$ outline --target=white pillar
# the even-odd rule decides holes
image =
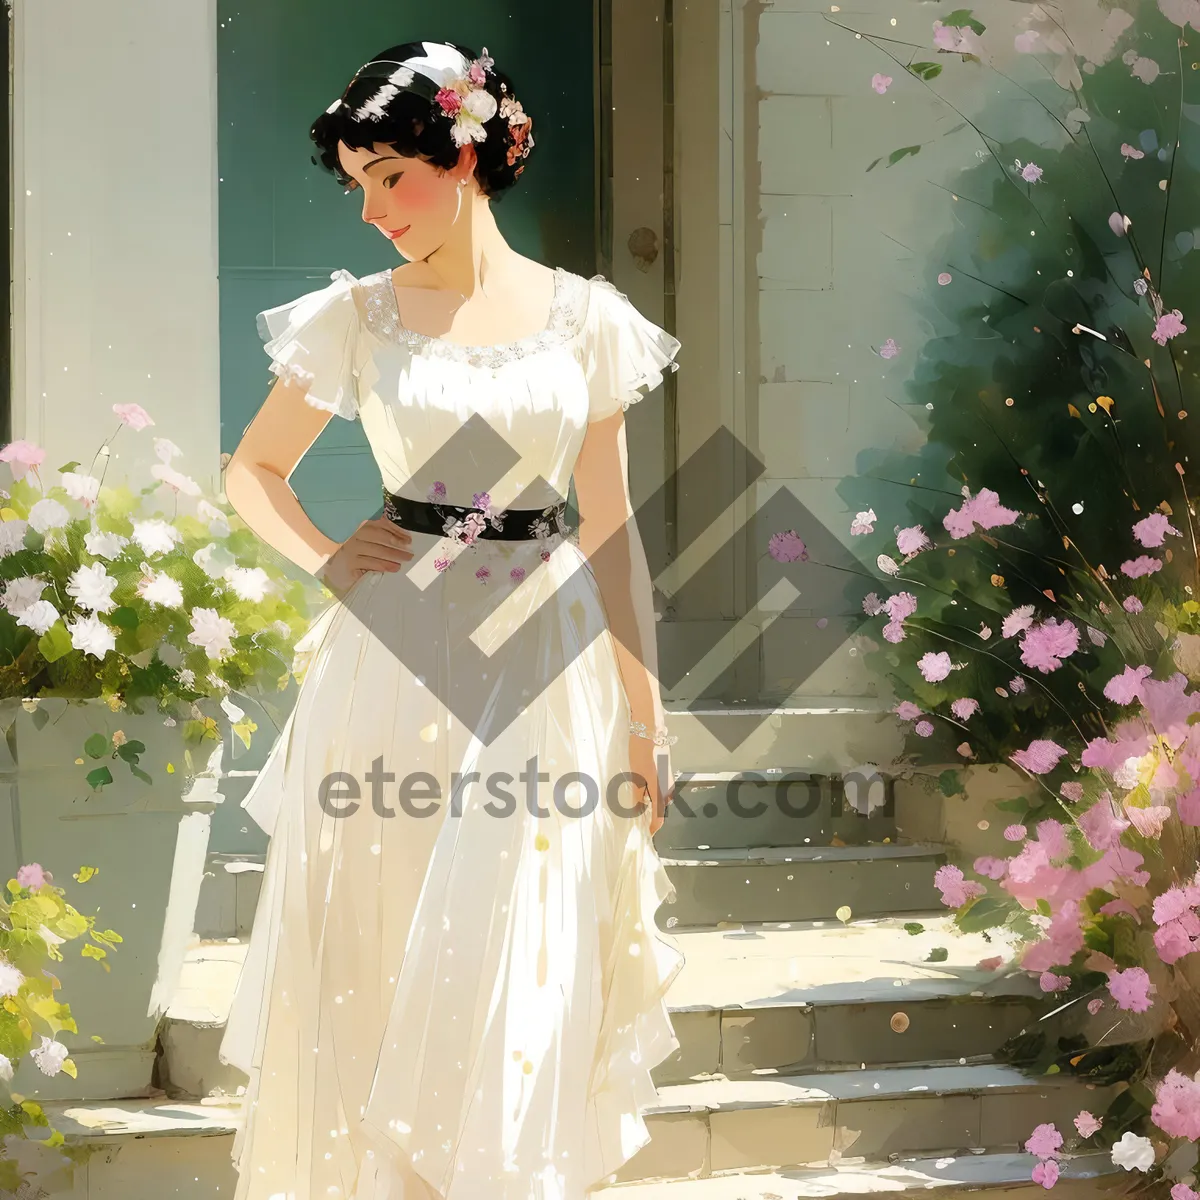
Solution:
[[[186,453],[176,464],[212,490],[219,484],[219,393],[216,0],[13,0],[14,99],[13,122],[14,261],[13,435],[47,447],[47,468],[76,459],[86,465],[117,424],[111,405],[131,401],[141,404],[157,423],[141,435],[124,429],[114,446],[119,471],[134,457],[153,461],[152,436],[166,436]]]

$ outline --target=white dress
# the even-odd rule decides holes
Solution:
[[[307,662],[296,706],[243,806],[270,837],[261,895],[220,1058],[248,1074],[244,1123],[235,1138],[236,1200],[413,1200],[412,1170],[448,1200],[580,1200],[649,1141],[642,1113],[655,1096],[650,1070],[678,1048],[664,996],[684,960],[676,942],[656,926],[656,910],[675,895],[649,836],[650,807],[636,811],[629,782],[594,803],[576,771],[606,786],[628,766],[628,707],[595,578],[573,539],[554,528],[534,541],[479,540],[467,547],[431,534],[413,534],[414,559],[396,574],[370,573],[319,617],[300,647]],[[309,402],[362,423],[386,488],[411,499],[428,500],[431,469],[449,504],[468,506],[485,490],[495,510],[543,508],[563,498],[589,422],[628,406],[672,369],[679,342],[641,316],[611,284],[558,270],[551,319],[542,334],[502,346],[467,347],[411,333],[400,324],[389,270],[361,279],[336,271],[329,286],[259,316],[273,372],[306,383]],[[492,788],[497,772],[518,781],[533,757],[542,782],[509,782],[510,806]],[[336,771],[346,776],[321,798],[322,781]],[[396,781],[367,782],[375,762]]]

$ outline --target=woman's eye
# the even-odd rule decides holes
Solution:
[[[385,188],[390,189],[395,186],[403,174],[401,172],[385,178]]]

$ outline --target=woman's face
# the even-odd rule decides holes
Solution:
[[[351,188],[363,192],[362,219],[388,238],[404,258],[410,261],[423,260],[444,244],[461,210],[458,185],[465,179],[462,189],[464,202],[470,198],[467,193],[475,163],[473,146],[463,146],[457,166],[446,171],[419,158],[401,156],[393,146],[378,142],[372,149],[353,149],[339,142],[338,153],[342,168],[352,180]]]

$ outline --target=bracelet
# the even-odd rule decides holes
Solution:
[[[649,733],[644,722],[638,722],[630,721],[629,730],[631,734],[653,741],[655,745],[668,746],[675,744],[678,740],[678,735],[670,735],[665,727],[656,729],[653,734]]]

